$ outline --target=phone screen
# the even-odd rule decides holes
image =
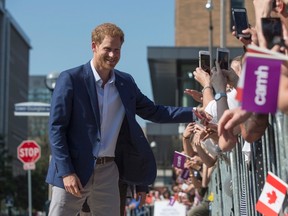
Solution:
[[[200,54],[200,65],[202,69],[206,72],[210,74],[210,55],[204,54]]]
[[[263,34],[267,43],[268,48],[270,49],[276,44],[282,45],[280,44],[283,42],[282,37],[282,26],[280,18],[273,18],[269,17],[271,18],[263,18],[261,19],[262,29]]]
[[[225,69],[228,70],[229,64],[229,53],[225,51],[218,50],[217,52],[218,54],[218,62],[219,64],[221,69]]]
[[[239,37],[249,38],[252,36],[249,34],[243,34],[242,31],[243,30],[248,28],[249,26],[248,20],[247,17],[246,9],[244,8],[238,8],[234,9],[234,8],[232,9],[233,13],[234,24],[236,32],[236,36]]]

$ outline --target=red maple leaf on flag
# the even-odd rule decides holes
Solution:
[[[275,203],[277,199],[277,197],[275,192],[274,189],[271,193],[267,193],[267,195],[269,198],[269,199],[268,203],[271,204]]]

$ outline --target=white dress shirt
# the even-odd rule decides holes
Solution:
[[[98,156],[94,155],[97,157],[102,157],[106,156],[115,157],[115,152],[116,144],[119,132],[121,127],[125,112],[124,111],[124,107],[121,100],[119,93],[115,85],[115,76],[114,71],[111,71],[111,76],[107,83],[105,84],[103,88],[101,87],[103,82],[93,65],[92,61],[91,59],[90,63],[96,82],[100,119],[101,131],[100,150]]]
[[[213,123],[217,123],[218,122],[217,113],[217,102],[215,100],[211,100],[207,105],[205,109],[205,111],[209,113],[213,117],[212,121]],[[236,97],[237,92],[236,89],[233,88],[230,92],[227,93],[227,101],[229,109],[233,109],[239,106],[239,102],[235,99]]]

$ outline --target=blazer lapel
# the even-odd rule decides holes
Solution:
[[[84,65],[84,71],[85,75],[84,78],[88,94],[89,94],[90,100],[91,105],[95,116],[96,118],[96,122],[100,132],[100,116],[98,103],[98,99],[96,85],[95,80],[92,69],[91,70],[90,62],[88,62],[88,63]]]
[[[130,91],[132,91],[126,88],[130,88],[127,85],[127,81],[121,76],[117,73],[117,70],[114,70],[115,74],[115,84],[118,91],[123,104],[126,111],[127,112],[128,107],[127,107],[130,101],[131,97],[132,97]]]

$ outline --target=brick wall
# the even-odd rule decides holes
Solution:
[[[209,13],[205,7],[207,0],[175,0],[175,46],[209,46]],[[216,48],[220,46],[220,4],[221,0],[214,0],[213,3],[212,17],[213,29],[213,44]],[[231,47],[238,47],[243,45],[235,38],[231,35],[230,26],[230,19],[231,15],[230,8],[230,0],[226,0],[226,46]],[[251,25],[254,25],[254,20],[253,1],[246,1],[245,7],[246,7],[248,15],[248,19]]]

